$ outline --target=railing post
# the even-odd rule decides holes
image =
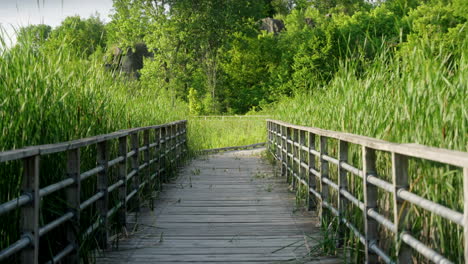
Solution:
[[[161,176],[161,181],[162,183],[167,182],[168,177],[167,176],[167,169],[166,162],[167,158],[166,154],[166,148],[167,144],[166,137],[167,128],[168,127],[164,126],[161,128],[161,132],[160,137],[161,135],[160,142],[160,161],[161,167],[160,171],[162,178]]]
[[[20,262],[24,264],[37,264],[39,256],[39,215],[40,211],[39,182],[39,155],[25,158],[23,161],[23,167],[22,192],[31,195],[33,201],[21,207],[21,236],[28,236],[32,244],[21,251]]]
[[[150,152],[151,154],[150,145],[150,131],[151,130],[147,129],[143,131],[143,143],[145,147],[146,145],[146,149],[143,153],[143,161],[146,165],[146,168],[144,172],[143,182],[146,181],[146,183],[143,192],[144,196],[148,196],[151,197],[151,186],[152,184],[150,180],[151,176],[151,171],[150,158],[151,160]],[[149,207],[152,208],[152,206]]]
[[[104,250],[108,248],[108,227],[108,219],[107,215],[108,211],[108,179],[107,177],[109,156],[108,141],[104,141],[97,144],[97,165],[103,167],[103,170],[98,173],[97,178],[97,191],[103,193],[103,197],[98,200],[96,204],[99,217],[100,224],[98,234],[98,243],[100,248]]]
[[[296,145],[296,143],[298,144],[299,142],[298,129],[294,129],[293,127],[293,139],[292,148],[293,152],[292,167],[292,186],[293,190],[296,189],[298,180],[297,179],[294,175],[295,172],[297,176],[300,177],[300,172],[299,174],[300,168],[300,162],[296,161],[296,159],[299,160],[299,149]]]
[[[288,157],[286,151],[287,149],[287,143],[285,138],[282,137],[286,137],[286,130],[284,126],[283,125],[279,125],[281,126],[280,138],[281,136],[281,176],[286,176],[287,179],[287,164],[286,166]]]
[[[306,139],[305,138],[305,131],[301,130],[299,132],[299,173],[300,179],[302,179],[307,176],[307,174],[306,170],[302,165],[302,163],[306,163],[306,159],[307,155],[304,154],[304,149],[303,151],[302,146],[305,146]],[[303,186],[306,187],[308,190],[308,186]],[[306,196],[307,198],[305,199],[308,199],[308,195]],[[308,191],[307,189],[307,193],[309,193]]]
[[[176,131],[178,134],[177,138],[178,150],[178,166],[181,165],[182,165],[183,147],[182,148],[183,142],[183,130],[184,124],[182,123],[178,123],[177,127],[177,131]]]
[[[187,133],[187,122],[189,121],[185,121],[184,123],[183,130],[184,128],[183,138],[184,142],[183,147],[184,154],[184,158],[186,157],[185,155],[187,155],[188,150]]]
[[[157,185],[157,189],[160,190],[162,186],[161,171],[161,130],[160,128],[156,128],[154,131],[155,135],[155,144],[156,142],[155,151],[155,156],[156,160],[155,169]]]
[[[171,147],[170,145],[171,153],[171,174],[172,176],[175,171],[176,167],[175,165],[176,153],[175,145],[176,147],[175,130],[175,124],[171,125],[171,136],[170,134],[171,142]]]
[[[315,210],[316,208],[316,201],[317,201],[312,195],[310,191],[310,188],[317,192],[316,183],[316,176],[312,173],[310,172],[311,168],[316,169],[315,155],[311,154],[311,150],[315,150],[315,134],[314,134],[310,132],[308,134],[308,169],[307,173],[308,177],[308,183],[309,189],[307,190],[308,194],[308,210]]]
[[[267,127],[267,150],[270,150],[271,148],[271,133],[270,129],[271,131],[270,122],[268,121],[266,121]]]
[[[178,136],[179,130],[179,125],[177,124],[175,124],[174,134],[175,138],[175,155],[174,153],[175,159],[175,166],[177,169],[179,165],[178,161],[179,151],[179,134]]]
[[[400,239],[400,235],[407,227],[406,220],[406,216],[409,209],[405,205],[403,200],[399,198],[397,194],[399,189],[403,188],[406,189],[409,187],[408,169],[408,159],[406,156],[395,153],[392,153],[392,175],[394,191],[393,192],[394,223],[397,232],[395,236],[396,240],[397,254],[398,263],[411,263],[411,248],[402,241]]]
[[[326,215],[325,210],[324,202],[328,202],[329,187],[328,186],[323,180],[324,178],[328,178],[329,172],[329,166],[328,161],[327,161],[323,159],[323,155],[327,155],[328,154],[327,145],[327,137],[321,135],[320,138],[320,162],[321,166],[320,175],[320,179],[319,181],[321,193],[321,205],[320,218],[323,222],[324,215]]]
[[[281,129],[280,125],[275,123],[274,125],[276,134],[275,135],[275,139],[276,143],[275,147],[277,159],[281,160],[280,161],[280,168],[282,167],[282,163],[281,165],[282,159],[282,151],[281,146],[282,142],[281,135]]]
[[[67,205],[72,213],[73,212],[74,216],[68,224],[67,222],[67,227],[66,234],[68,242],[72,244],[74,248],[73,252],[67,256],[66,263],[79,263],[80,259],[79,252],[80,245],[79,241],[80,227],[80,194],[81,190],[80,169],[80,149],[76,148],[68,151],[67,154],[67,177],[74,180],[73,184],[66,188],[66,193]]]
[[[338,247],[342,246],[344,242],[345,231],[345,227],[341,220],[346,214],[347,203],[347,199],[341,194],[341,190],[347,190],[348,185],[347,178],[347,172],[342,167],[342,162],[348,162],[348,143],[344,141],[340,140],[339,143],[339,154],[338,177],[338,184],[339,188],[338,197],[338,210],[339,214],[338,221],[339,228],[338,233]]]
[[[373,243],[378,243],[378,223],[372,218],[368,216],[368,209],[377,209],[377,187],[367,182],[367,176],[371,174],[376,176],[376,159],[375,150],[362,146],[363,172],[363,179],[364,201],[364,217],[365,245],[365,249],[366,263],[378,263],[378,257],[370,248]]]
[[[173,125],[171,125],[167,128],[169,128],[169,143],[167,146],[168,151],[169,151],[168,155],[169,161],[169,169],[170,175],[168,176],[172,176],[172,170],[174,169],[173,164],[174,159],[174,154],[172,150],[174,146],[174,142],[172,138],[172,137],[174,134],[174,130]]]
[[[132,170],[136,171],[136,172],[133,177],[131,187],[131,191],[138,190],[140,183],[139,161],[139,139],[138,132],[135,132],[131,134],[131,145],[132,151],[135,151],[135,154],[132,156],[131,161]],[[132,204],[131,209],[135,212],[139,212],[140,210],[140,193],[136,193],[132,199],[131,206]]]
[[[466,168],[463,168],[463,172],[464,178],[463,176],[464,188],[464,218],[463,222],[464,226],[464,247],[465,263],[468,263],[468,167],[464,167]]]
[[[124,159],[118,163],[118,180],[124,183],[119,187],[118,192],[118,198],[122,206],[118,209],[117,218],[118,224],[121,229],[126,229],[126,219],[127,205],[126,201],[127,193],[127,179],[126,181],[127,173],[127,136],[123,136],[119,138],[119,151],[118,149],[119,156],[124,157]]]
[[[286,127],[286,180],[289,184],[290,182],[290,176],[292,181],[293,176],[292,173],[292,169],[294,160],[290,157],[290,154],[292,154],[292,144],[293,146],[292,139],[291,127]]]

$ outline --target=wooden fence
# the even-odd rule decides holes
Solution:
[[[67,263],[79,263],[79,257],[80,241],[92,234],[97,240],[101,249],[109,248],[109,218],[116,213],[119,226],[126,226],[127,204],[131,201],[134,206],[139,207],[141,193],[147,191],[149,186],[155,181],[163,179],[169,174],[169,170],[176,167],[186,153],[186,120],[161,125],[125,130],[105,135],[57,144],[38,146],[4,152],[0,152],[0,163],[17,160],[23,161],[22,195],[14,199],[0,205],[0,216],[8,212],[19,209],[21,226],[19,231],[21,235],[20,239],[0,251],[0,261],[5,260],[14,255],[19,254],[20,263],[38,263],[39,257],[40,237],[59,227],[66,232],[67,246],[54,255],[50,263],[55,263],[63,261]],[[39,189],[41,177],[39,173],[41,156],[49,155],[66,151],[67,159],[67,174],[64,180]],[[64,189],[66,193],[66,203],[69,207],[67,212],[56,219],[40,227],[41,198]],[[96,167],[83,173],[80,168],[80,149],[91,146],[96,148]],[[80,227],[80,212],[89,207],[95,204],[98,214],[98,220],[88,227],[84,228]],[[80,197],[81,182],[95,176],[95,181],[97,193],[88,198]],[[119,200],[113,208],[109,208],[109,195],[117,190]],[[110,157],[110,143],[118,143],[118,157]],[[117,175],[110,175],[110,168],[116,166]],[[127,167],[128,160],[131,164],[130,171]],[[113,178],[117,178],[116,182],[108,182]]]
[[[349,228],[364,246],[366,263],[412,263],[412,250],[418,252],[426,258],[436,263],[453,263],[433,249],[423,243],[411,234],[411,229],[405,222],[409,207],[404,203],[410,203],[450,221],[462,227],[464,231],[464,246],[465,263],[468,263],[468,153],[430,147],[414,144],[397,144],[362,136],[325,130],[316,128],[300,126],[274,120],[267,120],[268,138],[269,148],[281,165],[281,172],[293,181],[293,186],[298,183],[307,186],[308,192],[309,206],[315,200],[322,210],[327,210],[338,217],[340,226]],[[462,168],[464,177],[464,214],[419,196],[409,191],[408,158],[415,158],[433,161]],[[376,171],[376,151],[391,153],[392,182],[388,182],[380,178]],[[399,247],[396,260],[392,259],[384,250],[379,247],[379,225],[394,235],[396,242]],[[393,219],[386,218],[379,210],[377,201],[378,197],[378,190],[383,190],[391,194],[393,198]],[[348,189],[347,174],[361,177],[364,195],[363,202],[354,196]],[[362,147],[362,168],[352,167],[348,161],[349,143]],[[362,211],[363,217],[363,223],[354,223],[344,214],[349,201]],[[338,141],[338,157],[331,157],[327,151],[327,139],[333,139]],[[335,164],[338,169],[338,182],[333,182],[329,176],[329,163]],[[337,209],[333,206],[330,195],[330,187],[337,192]],[[319,150],[315,146],[315,137],[319,137]],[[316,157],[320,161],[318,169],[316,162]],[[363,232],[358,231],[363,224]]]

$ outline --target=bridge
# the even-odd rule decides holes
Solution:
[[[187,142],[187,121],[179,121],[162,125],[131,129],[74,141],[0,152],[0,164],[7,166],[2,172],[18,172],[21,192],[0,204],[0,218],[10,229],[0,226],[0,263],[78,263],[83,260],[95,260],[99,263],[308,263],[335,263],[350,262],[347,251],[341,249],[347,239],[356,239],[362,246],[365,263],[411,263],[416,255],[436,263],[453,263],[448,258],[419,239],[408,222],[409,208],[413,206],[447,220],[461,230],[465,239],[460,243],[462,258],[455,261],[468,261],[468,153],[411,144],[398,144],[361,136],[290,124],[274,120],[267,120],[267,150],[256,144],[243,148],[220,149],[190,158]],[[418,195],[410,189],[409,162],[412,158],[440,163],[460,170],[464,178],[465,203],[463,213]],[[334,223],[337,227],[336,238],[332,242],[337,249],[333,257],[324,250],[327,230]],[[377,168],[377,162],[388,163],[391,173],[389,181]],[[378,201],[383,197],[391,197],[390,215]],[[352,153],[361,155],[357,162],[350,157]],[[265,157],[268,150],[274,166]],[[381,153],[391,156],[378,161]],[[358,181],[362,189],[353,187]]]

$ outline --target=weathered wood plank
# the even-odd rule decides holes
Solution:
[[[155,202],[153,211],[143,208],[139,214],[137,223],[129,214],[128,226],[133,232],[131,236],[119,241],[119,248],[111,252],[107,252],[98,259],[98,263],[147,263],[151,262],[168,263],[176,262],[199,263],[265,263],[301,259],[307,254],[308,248],[317,244],[320,239],[317,225],[318,219],[314,212],[296,212],[294,208],[295,195],[287,191],[288,185],[283,179],[274,177],[272,166],[265,164],[256,156],[239,155],[240,152],[226,152],[226,153],[208,156],[208,160],[194,160],[190,166],[181,170],[181,174],[175,182],[166,185],[160,199]],[[328,258],[334,261],[329,263],[341,263],[335,258]],[[304,259],[303,263],[308,263],[308,259]],[[311,234],[309,238],[303,234]]]
[[[22,235],[29,236],[32,244],[31,244],[21,252],[20,259],[22,263],[38,264],[39,254],[39,215],[40,211],[39,182],[39,164],[40,160],[38,155],[26,158],[25,158],[23,162],[24,169],[22,183],[22,192],[29,194],[33,197],[33,201],[21,208],[21,231]]]

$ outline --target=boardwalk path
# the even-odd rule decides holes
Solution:
[[[174,183],[166,185],[160,199],[155,202],[155,210],[140,213],[137,228],[129,237],[120,241],[118,249],[107,252],[97,259],[99,263],[257,263],[341,263],[333,258],[322,258],[311,261],[303,258],[309,248],[313,247],[319,237],[319,232],[316,226],[317,218],[309,214],[294,212],[294,195],[288,192],[284,178],[275,177],[272,166],[259,158],[259,150],[253,151],[238,151],[212,155],[207,158],[195,160],[180,172],[180,177]]]

